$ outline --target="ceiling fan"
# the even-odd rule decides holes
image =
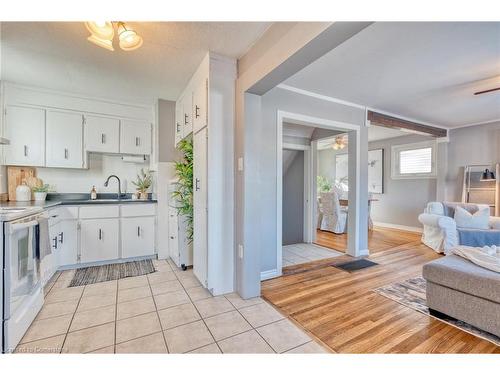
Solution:
[[[495,88],[479,91],[474,93],[474,95],[479,95],[492,92],[500,90],[500,87],[495,87]]]

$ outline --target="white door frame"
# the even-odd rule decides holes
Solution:
[[[302,125],[333,130],[355,132],[356,151],[359,153],[360,147],[360,126],[355,124],[348,123],[320,118],[307,115],[278,110],[277,113],[277,122],[276,126],[277,132],[277,139],[276,158],[277,162],[276,187],[277,208],[276,217],[276,235],[277,233],[276,252],[277,257],[276,261],[277,269],[265,273],[261,275],[261,279],[265,279],[282,276],[282,195],[283,191],[282,180],[282,173],[283,123],[285,120]],[[312,224],[314,212],[314,205],[312,201],[307,206],[308,213],[304,216],[308,217],[308,221]],[[356,174],[359,175],[360,168],[360,158],[356,156]],[[357,220],[359,220],[359,205],[356,205],[356,210],[350,214],[354,214]],[[315,181],[310,177],[310,188],[312,194],[315,187]],[[359,192],[359,176],[356,179],[356,196]],[[316,159],[311,156],[310,163]],[[312,230],[309,230],[309,236],[312,236]],[[314,171],[314,166],[309,170]],[[311,224],[309,228],[315,228]],[[358,230],[353,234],[357,235]],[[315,146],[312,151],[316,150]]]
[[[303,206],[303,241],[306,243],[313,243],[313,238],[312,234],[313,230],[313,224],[311,212],[311,201],[313,203],[312,174],[313,167],[311,153],[311,146],[291,143],[282,143],[282,150],[289,150],[304,151],[304,173]]]

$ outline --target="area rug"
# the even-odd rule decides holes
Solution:
[[[357,260],[351,261],[343,263],[332,265],[334,267],[339,268],[345,271],[350,272],[351,272],[363,269],[377,265],[379,264],[365,259],[359,259]]]
[[[479,337],[489,341],[500,346],[500,337],[489,333],[464,322],[443,314],[436,315],[430,312],[426,304],[426,280],[421,277],[417,277],[401,282],[395,283],[375,289],[374,291],[383,296],[410,308],[419,312],[433,317],[448,324],[455,326],[457,328]]]
[[[113,264],[98,266],[94,266],[78,269],[77,269],[69,287],[87,285],[102,282],[143,275],[155,272],[155,269],[152,260],[148,259],[144,260]]]

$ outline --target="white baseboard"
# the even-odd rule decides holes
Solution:
[[[419,227],[408,226],[390,223],[378,222],[373,222],[374,226],[403,230],[412,232],[421,233],[423,232],[423,229]]]
[[[282,275],[281,270],[279,271],[276,269],[271,269],[273,270],[262,271],[260,275],[261,275],[261,281],[269,279],[278,277]]]

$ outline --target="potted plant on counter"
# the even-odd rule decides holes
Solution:
[[[37,201],[45,201],[46,199],[47,194],[50,188],[50,185],[46,184],[42,184],[44,185],[36,186],[32,187],[32,189],[34,196],[34,200]]]
[[[139,199],[146,200],[148,199],[148,189],[151,187],[152,183],[152,172],[148,170],[145,171],[142,167],[140,172],[137,176],[137,180],[132,182],[136,187],[137,191],[139,195]]]

